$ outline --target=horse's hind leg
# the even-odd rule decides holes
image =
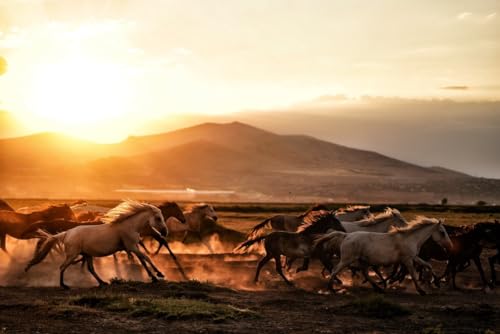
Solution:
[[[489,257],[488,260],[490,266],[491,276],[491,283],[492,285],[496,285],[500,284],[496,279],[495,264],[495,263],[499,258],[500,260],[500,250],[498,253],[493,256]]]
[[[259,262],[257,266],[254,282],[258,282],[259,275],[262,268],[262,267],[273,257],[268,254],[266,254]]]
[[[86,256],[84,257],[87,263],[87,268],[89,271],[97,281],[99,284],[99,286],[104,286],[108,284],[100,278],[95,271],[95,269],[93,263],[93,257],[89,256]]]
[[[65,289],[69,289],[69,288],[64,282],[64,273],[67,268],[73,263],[78,254],[76,255],[67,255],[65,260],[61,266],[60,267],[60,286]]]
[[[293,285],[286,277],[283,272],[282,269],[281,262],[281,258],[279,255],[274,257],[276,266],[276,270],[278,273],[285,281],[288,285]]]
[[[382,284],[383,284],[384,290],[387,286],[387,279],[384,278],[379,268],[380,267],[374,266],[372,268],[373,270],[380,279]]]

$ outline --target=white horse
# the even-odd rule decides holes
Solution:
[[[424,242],[431,237],[436,242],[447,249],[452,249],[452,243],[441,220],[422,217],[418,217],[415,221],[409,223],[407,227],[398,229],[394,228],[390,232],[386,233],[367,232],[361,231],[349,233],[337,232],[333,232],[329,234],[329,238],[336,241],[337,245],[340,245],[340,261],[332,271],[328,288],[332,288],[333,282],[337,280],[336,275],[344,268],[356,263],[361,266],[363,274],[365,277],[377,291],[383,291],[368,274],[368,266],[385,266],[402,263],[408,269],[417,290],[420,294],[424,295],[425,291],[420,287],[418,281],[414,267],[414,262],[428,268],[432,271],[432,266],[418,256],[421,247]]]
[[[353,206],[348,206],[345,208],[341,208],[335,211],[336,218],[342,222],[350,222],[359,220],[371,217],[370,206],[355,205]]]
[[[407,225],[407,221],[405,219],[397,209],[390,208],[386,208],[384,212],[378,214],[373,217],[367,218],[360,220],[352,222],[345,221],[341,221],[342,224],[347,233],[358,231],[379,232],[388,232],[391,227],[404,227]]]
[[[126,200],[107,212],[102,219],[105,224],[80,226],[55,235],[49,235],[27,266],[25,270],[27,271],[33,266],[41,262],[56,244],[64,245],[65,260],[60,267],[60,285],[64,288],[69,288],[64,283],[64,271],[72,264],[76,263],[78,258],[81,254],[86,262],[89,271],[101,286],[106,284],[95,272],[93,264],[93,257],[102,257],[110,255],[122,250],[135,254],[152,280],[156,281],[164,276],[153,263],[149,257],[141,252],[138,247],[142,235],[152,235],[158,240],[164,239],[161,234],[166,235],[166,227],[163,215],[157,207],[146,203],[141,203],[130,200]],[[155,276],[148,267],[148,263],[155,272],[157,276]]]

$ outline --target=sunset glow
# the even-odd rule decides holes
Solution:
[[[496,100],[500,98],[500,56],[500,23],[498,2],[492,1],[445,1],[429,10],[435,2],[425,1],[402,5],[389,1],[367,2],[297,1],[292,5],[280,1],[222,2],[216,6],[204,0],[177,4],[162,0],[146,7],[142,1],[113,2],[93,1],[83,3],[71,1],[0,1],[0,55],[4,60],[0,82],[0,110],[10,111],[29,132],[57,131],[101,142],[117,141],[131,134],[142,134],[166,130],[152,127],[159,119],[175,127],[178,118],[187,115],[227,115],[244,110],[264,110],[285,108],[326,96],[341,94],[356,98],[364,95],[424,99],[452,99],[460,101]]]

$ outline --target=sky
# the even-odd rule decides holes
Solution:
[[[244,110],[269,110],[291,106],[323,96],[345,95],[354,99],[364,95],[426,99],[453,99],[459,101],[487,101],[500,100],[500,1],[425,0],[421,1],[380,0],[370,1],[270,0],[126,1],[0,0],[0,56],[7,61],[0,79],[0,109],[13,113],[28,129],[59,131],[101,142],[117,141],[132,133],[148,131],[144,124],[166,119],[176,125],[176,119],[186,114],[228,115]]]

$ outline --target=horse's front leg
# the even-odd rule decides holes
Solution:
[[[489,266],[490,264],[491,278],[491,283],[492,285],[496,285],[500,284],[496,279],[495,262],[498,262],[496,261],[500,260],[500,250],[497,250],[497,254],[494,255],[488,258]]]
[[[362,273],[366,280],[371,284],[375,291],[380,292],[380,293],[384,292],[384,289],[381,288],[369,274],[368,271],[368,266],[362,264],[361,267]],[[374,267],[373,267],[374,269],[376,268]],[[378,269],[377,270],[378,272]]]
[[[420,286],[418,282],[418,278],[414,267],[413,260],[412,258],[407,258],[403,263],[407,269],[414,283],[416,289],[421,295],[425,295],[426,293]]]

